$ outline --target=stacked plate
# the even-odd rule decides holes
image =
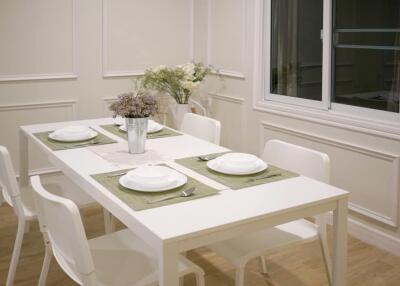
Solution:
[[[233,175],[248,175],[257,173],[265,170],[269,166],[264,161],[254,155],[242,153],[228,153],[207,162],[207,167],[215,171],[226,174]]]
[[[148,126],[147,133],[154,133],[162,130],[164,126],[158,123],[153,120],[148,120]],[[117,117],[113,120],[115,124],[120,126],[119,129],[125,132],[127,131],[125,123],[125,119],[121,117]]]
[[[119,183],[124,187],[132,190],[144,192],[158,192],[170,190],[179,187],[187,183],[187,177],[173,169],[163,166],[141,166],[129,172],[123,176],[119,179]]]
[[[97,132],[93,130],[86,126],[68,126],[61,129],[59,129],[49,134],[48,137],[53,140],[63,142],[76,142],[89,140],[95,138],[98,134]]]

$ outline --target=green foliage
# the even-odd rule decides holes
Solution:
[[[194,91],[211,71],[210,67],[206,67],[201,63],[193,63],[191,62],[184,65],[178,66],[171,68],[164,66],[160,66],[153,69],[146,70],[143,80],[143,85],[145,88],[167,93],[173,97],[178,104],[187,104],[190,97]]]

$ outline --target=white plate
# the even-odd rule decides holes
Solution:
[[[95,138],[98,134],[97,132],[87,127],[83,126],[69,126],[55,131],[49,134],[48,137],[53,140],[61,142],[76,142],[89,140]]]
[[[258,158],[255,159],[254,163],[251,164],[249,168],[244,168],[236,167],[236,168],[232,165],[224,165],[223,160],[224,155],[212,160],[211,160],[207,162],[207,167],[217,172],[225,174],[234,175],[248,175],[257,173],[266,170],[268,167],[267,163],[262,160]]]
[[[150,133],[155,133],[161,131],[163,129],[163,125],[160,124],[152,120],[149,120],[148,124],[148,128],[147,133],[152,134]],[[127,132],[126,126],[127,125],[123,124],[121,125],[120,125],[119,129],[124,132]]]
[[[175,170],[168,167],[160,166],[142,166],[144,167],[139,167],[123,176],[119,180],[120,185],[128,189],[143,192],[159,192],[171,190],[181,186],[187,183],[187,177],[181,173],[180,173]],[[163,182],[154,183],[158,180],[163,180]]]

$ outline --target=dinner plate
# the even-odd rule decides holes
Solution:
[[[67,126],[67,127],[60,129],[57,130],[49,134],[48,137],[53,140],[61,142],[77,142],[89,140],[95,138],[98,134],[97,132],[85,126]]]
[[[263,171],[268,168],[267,163],[253,155],[240,153],[229,153],[207,162],[207,167],[217,172],[225,174],[234,175],[248,175],[257,173]]]
[[[149,120],[148,125],[147,133],[155,133],[161,131],[163,129],[163,125],[160,124],[152,120]],[[119,129],[124,132],[127,132],[126,126],[127,125],[123,124],[121,125],[120,125]]]
[[[125,175],[120,178],[119,181],[120,185],[128,189],[136,191],[145,192],[159,192],[171,190],[181,186],[187,183],[187,177],[181,173],[171,168],[163,166],[142,166],[144,167],[139,167],[129,172]]]

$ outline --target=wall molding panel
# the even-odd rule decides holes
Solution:
[[[391,167],[391,172],[390,176],[392,181],[390,183],[391,186],[390,191],[390,216],[380,213],[369,208],[360,205],[353,202],[349,202],[349,209],[355,212],[375,220],[392,227],[398,227],[398,221],[399,194],[400,186],[400,160],[398,155],[373,149],[368,148],[354,144],[340,141],[306,132],[304,132],[278,125],[263,121],[260,124],[260,149],[261,151],[265,143],[265,131],[269,130],[292,136],[309,141],[348,151],[372,158],[390,163]]]
[[[244,100],[243,98],[234,97],[232,96],[220,93],[212,92],[207,93],[214,99],[223,101],[236,104],[243,104]]]
[[[108,98],[103,98],[103,104],[102,115],[104,116],[108,116],[109,114],[109,108],[110,104],[114,103],[113,102],[117,101],[117,97],[106,97]]]
[[[108,65],[109,63],[108,50],[107,46],[108,42],[107,28],[108,26],[108,0],[102,0],[102,63],[103,77],[106,78],[119,77],[140,76],[144,74],[145,70],[143,69],[119,70],[109,70]],[[188,10],[190,20],[189,21],[189,33],[188,37],[189,41],[189,46],[188,57],[187,61],[192,61],[194,57],[194,0],[189,0],[189,12]]]
[[[0,75],[0,82],[26,81],[46,80],[69,79],[73,79],[78,78],[77,57],[77,22],[76,24],[77,16],[77,5],[76,0],[67,0],[71,1],[72,7],[71,15],[72,19],[71,18],[72,26],[72,37],[71,41],[72,47],[72,53],[71,57],[72,63],[72,70],[64,72],[56,73],[45,73],[31,74],[33,73],[25,74],[18,74]]]
[[[42,109],[55,108],[66,107],[71,109],[71,120],[77,120],[77,108],[76,110],[77,101],[75,100],[65,100],[61,101],[50,101],[46,102],[30,103],[26,103],[20,104],[22,103],[4,105],[0,105],[0,112],[11,111],[25,110]]]
[[[242,35],[241,44],[240,42],[242,51],[240,57],[241,65],[240,70],[236,70],[226,69],[222,67],[219,67],[213,64],[212,38],[213,34],[213,19],[212,21],[213,13],[212,2],[217,0],[208,0],[208,7],[207,38],[207,64],[215,67],[220,75],[240,79],[245,79],[245,74],[244,70],[245,64],[245,60],[246,24],[246,0],[241,0],[242,15],[241,28]]]

